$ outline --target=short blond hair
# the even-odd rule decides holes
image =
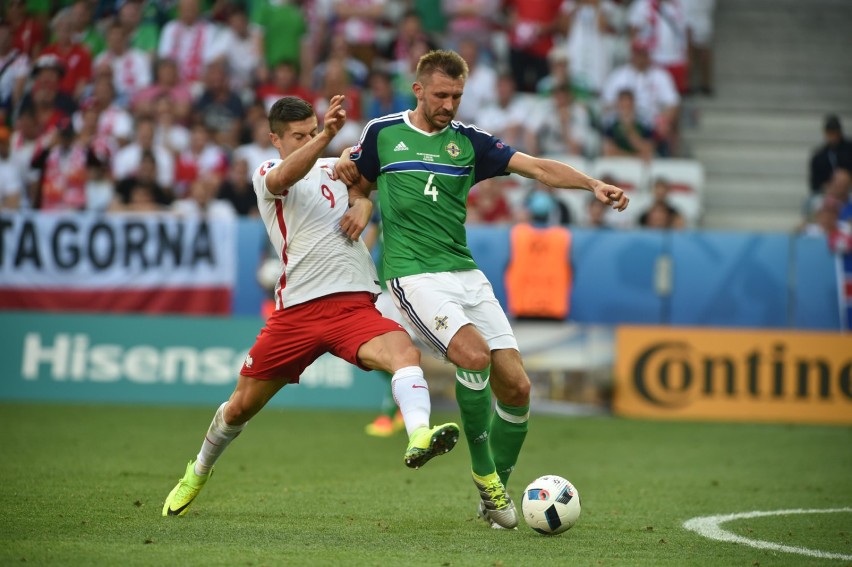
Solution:
[[[416,80],[420,81],[436,72],[440,72],[446,75],[452,79],[467,79],[469,73],[469,69],[467,63],[459,54],[454,51],[448,50],[433,50],[422,56],[418,62],[416,73]]]

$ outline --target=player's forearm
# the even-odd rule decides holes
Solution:
[[[352,207],[358,199],[369,199],[369,196],[372,190],[375,186],[375,184],[368,181],[363,177],[360,177],[358,182],[348,187],[349,199],[349,206]]]
[[[315,136],[311,141],[289,155],[276,167],[270,170],[267,179],[267,187],[271,193],[279,194],[307,175],[316,162],[322,155],[332,138],[324,131]]]
[[[556,188],[574,188],[592,191],[597,183],[597,180],[574,168],[564,163],[548,159],[540,159],[539,162],[540,169],[535,177],[540,182],[548,186]]]

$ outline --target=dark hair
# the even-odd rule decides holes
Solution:
[[[302,121],[315,116],[314,107],[308,102],[300,98],[292,96],[285,96],[275,102],[269,112],[268,118],[270,131],[280,135],[289,123]]]
[[[446,75],[452,79],[467,79],[469,71],[468,65],[465,61],[458,53],[448,50],[433,50],[422,56],[418,63],[416,71],[416,77],[419,82],[436,72],[440,72]]]

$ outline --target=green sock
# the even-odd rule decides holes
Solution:
[[[391,383],[392,379],[392,374],[382,371],[376,371],[379,376],[387,382],[387,387],[382,402],[380,411],[382,415],[385,415],[392,419],[394,418],[398,409],[393,397],[392,387]]]
[[[479,476],[483,476],[494,473],[496,469],[488,440],[491,417],[491,388],[488,381],[490,370],[490,366],[480,371],[475,371],[457,368],[456,375],[456,398],[460,411],[462,423],[471,458],[473,472]]]
[[[529,406],[511,406],[502,404],[498,401],[496,410],[492,418],[491,425],[490,445],[497,471],[505,487],[517,461],[528,430]]]

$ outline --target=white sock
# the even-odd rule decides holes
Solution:
[[[392,391],[394,399],[401,411],[405,424],[409,437],[416,429],[429,425],[431,406],[428,387],[421,368],[416,366],[409,366],[397,370],[392,379]]]
[[[245,426],[245,424],[232,426],[227,424],[224,420],[224,411],[228,402],[224,402],[218,409],[211,423],[194,466],[194,472],[198,475],[206,475],[231,441],[238,436]]]

